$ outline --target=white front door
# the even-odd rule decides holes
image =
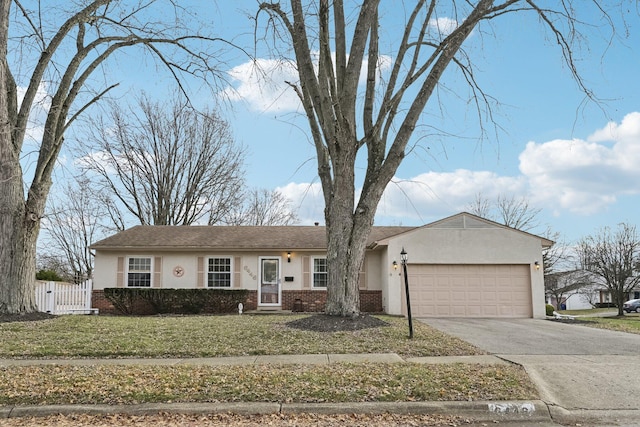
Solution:
[[[266,306],[281,306],[280,271],[280,257],[260,257],[260,272],[259,295],[259,305]]]

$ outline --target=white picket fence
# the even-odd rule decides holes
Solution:
[[[97,309],[92,309],[92,281],[88,280],[82,283],[78,284],[48,281],[50,282],[38,282],[36,285],[36,304],[39,311],[57,315],[66,314],[93,314],[97,313]]]

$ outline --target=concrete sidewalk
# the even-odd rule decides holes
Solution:
[[[132,415],[155,414],[162,412],[193,414],[216,413],[260,414],[279,413],[283,414],[306,413],[333,414],[379,414],[384,413],[407,414],[435,414],[456,415],[471,419],[478,423],[487,422],[516,423],[520,425],[554,426],[549,410],[544,402],[537,400],[530,401],[416,402],[312,403],[188,403],[121,405],[74,405],[24,406],[20,405],[0,407],[0,418],[55,415],[53,414],[128,414]],[[447,363],[498,364],[510,363],[492,355],[448,357],[421,357],[404,359],[394,353],[378,354],[327,354],[248,356],[209,358],[133,359],[42,359],[38,360],[0,359],[0,367],[51,365],[76,366],[116,365],[159,366],[184,365],[217,366],[232,365],[279,364],[380,363],[421,363],[426,364]]]
[[[335,363],[403,363],[407,362],[427,364],[450,363],[508,364],[509,362],[492,355],[468,356],[422,357],[409,358],[405,359],[394,353],[374,353],[370,354],[314,354],[292,355],[264,355],[202,358],[158,358],[80,359],[0,359],[0,367],[9,366],[65,365],[70,366],[120,365],[166,366],[179,365],[221,366],[228,365],[296,364],[309,365],[319,365]]]

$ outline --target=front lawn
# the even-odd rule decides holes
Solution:
[[[134,357],[148,358],[189,357],[211,357],[253,355],[351,353],[395,353],[407,357],[484,354],[481,350],[465,342],[442,333],[419,322],[414,322],[414,340],[408,340],[407,319],[388,316],[377,316],[391,326],[345,332],[313,332],[289,328],[285,323],[305,316],[299,315],[158,316],[136,317],[116,316],[61,316],[47,321],[0,323],[0,358],[111,358]]]
[[[224,366],[178,365],[166,366],[107,365],[79,366],[56,365],[0,367],[0,405],[31,405],[89,403],[114,404],[188,402],[359,402],[537,399],[537,393],[522,367],[507,365],[449,364],[428,365],[409,363],[381,364],[351,364],[336,363],[327,365],[258,365]],[[332,353],[397,353],[403,356],[471,355],[483,353],[468,343],[444,334],[420,322],[414,323],[414,339],[409,341],[406,319],[376,315],[390,325],[347,332],[313,332],[290,328],[285,323],[305,317],[301,315],[231,315],[227,316],[156,316],[144,317],[66,316],[35,322],[0,323],[0,358],[37,358],[212,357],[221,356]]]
[[[45,366],[0,368],[0,405],[113,404],[129,404],[175,402],[372,402],[417,401],[522,400],[538,398],[535,390],[522,367],[507,365],[478,365],[460,364],[426,365],[408,363],[386,364],[340,364],[305,366],[297,365],[263,365],[215,367],[205,366]]]

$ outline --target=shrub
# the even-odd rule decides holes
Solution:
[[[36,279],[39,280],[52,281],[56,281],[60,282],[65,280],[55,271],[50,269],[40,269],[36,274]]]
[[[555,310],[554,306],[550,304],[546,304],[546,315],[549,316],[553,316],[553,314]]]
[[[173,308],[176,295],[174,292],[166,292],[168,289],[160,289],[146,288],[144,289],[140,289],[138,294],[141,299],[148,302],[153,309],[155,314],[160,314],[171,313]]]
[[[138,309],[144,307],[150,308],[153,314],[164,314],[168,313],[183,314],[197,314],[202,312],[222,314],[236,312],[239,303],[246,304],[248,290],[206,289],[165,289],[143,288],[105,288],[104,292],[105,298],[111,302],[117,310],[124,314],[139,314]]]
[[[139,298],[139,289],[135,288],[106,288],[104,291],[105,298],[112,303],[117,310],[124,314],[134,314],[134,304]]]

